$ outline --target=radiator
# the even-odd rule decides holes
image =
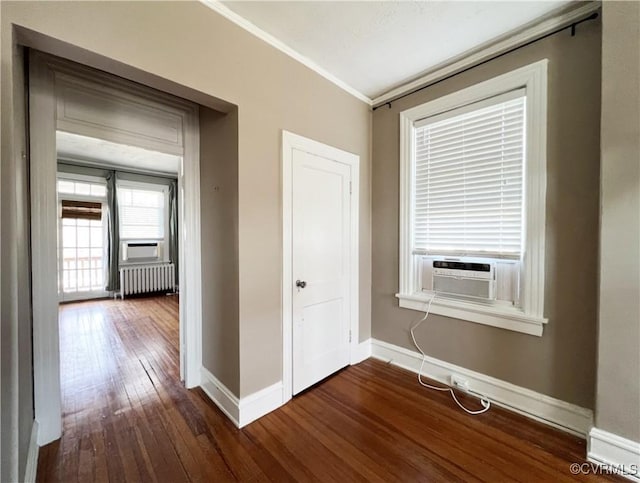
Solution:
[[[124,299],[125,295],[175,290],[175,268],[173,263],[162,263],[160,264],[136,265],[119,268],[120,280],[120,288],[121,298]]]

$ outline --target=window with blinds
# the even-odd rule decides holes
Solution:
[[[523,224],[523,178],[525,147],[525,119],[526,101],[525,90],[521,89],[443,113],[414,123],[414,145],[413,254],[489,257],[519,259],[521,255]]]
[[[166,193],[161,189],[147,189],[118,186],[117,195],[119,210],[119,237],[124,240],[129,239],[133,240],[140,239],[163,239],[165,234]]]

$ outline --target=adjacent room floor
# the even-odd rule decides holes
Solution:
[[[149,481],[170,482],[193,481],[494,481],[552,481],[597,480],[594,476],[572,476],[569,464],[584,461],[585,441],[496,407],[481,416],[470,417],[457,408],[446,393],[428,391],[418,385],[413,374],[372,359],[344,370],[292,400],[289,404],[239,431],[200,390],[185,390],[179,380],[178,349],[178,297],[163,296],[125,301],[99,301],[69,304],[60,307],[61,349],[64,433],[62,439],[41,449],[38,470],[38,481]]]

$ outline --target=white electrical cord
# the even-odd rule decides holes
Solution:
[[[459,407],[469,414],[474,415],[482,414],[490,409],[490,402],[486,397],[480,394],[470,391],[468,392],[477,395],[480,399],[483,409],[479,410],[470,410],[463,406],[457,398],[454,390],[450,387],[438,387],[425,383],[422,379],[422,372],[426,359],[426,355],[417,342],[415,336],[414,332],[427,318],[430,312],[431,305],[436,296],[435,292],[429,301],[424,317],[417,322],[411,327],[410,331],[413,342],[415,346],[422,355],[422,360],[418,375],[418,380],[421,385],[430,389],[439,391],[450,392],[453,399]]]

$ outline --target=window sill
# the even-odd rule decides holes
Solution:
[[[528,315],[516,308],[488,306],[462,301],[440,298],[436,298],[431,305],[430,313],[473,322],[523,333],[536,336],[542,336],[544,324],[548,323],[547,319]],[[400,307],[425,312],[431,299],[430,295],[420,293],[418,294],[396,294]]]

